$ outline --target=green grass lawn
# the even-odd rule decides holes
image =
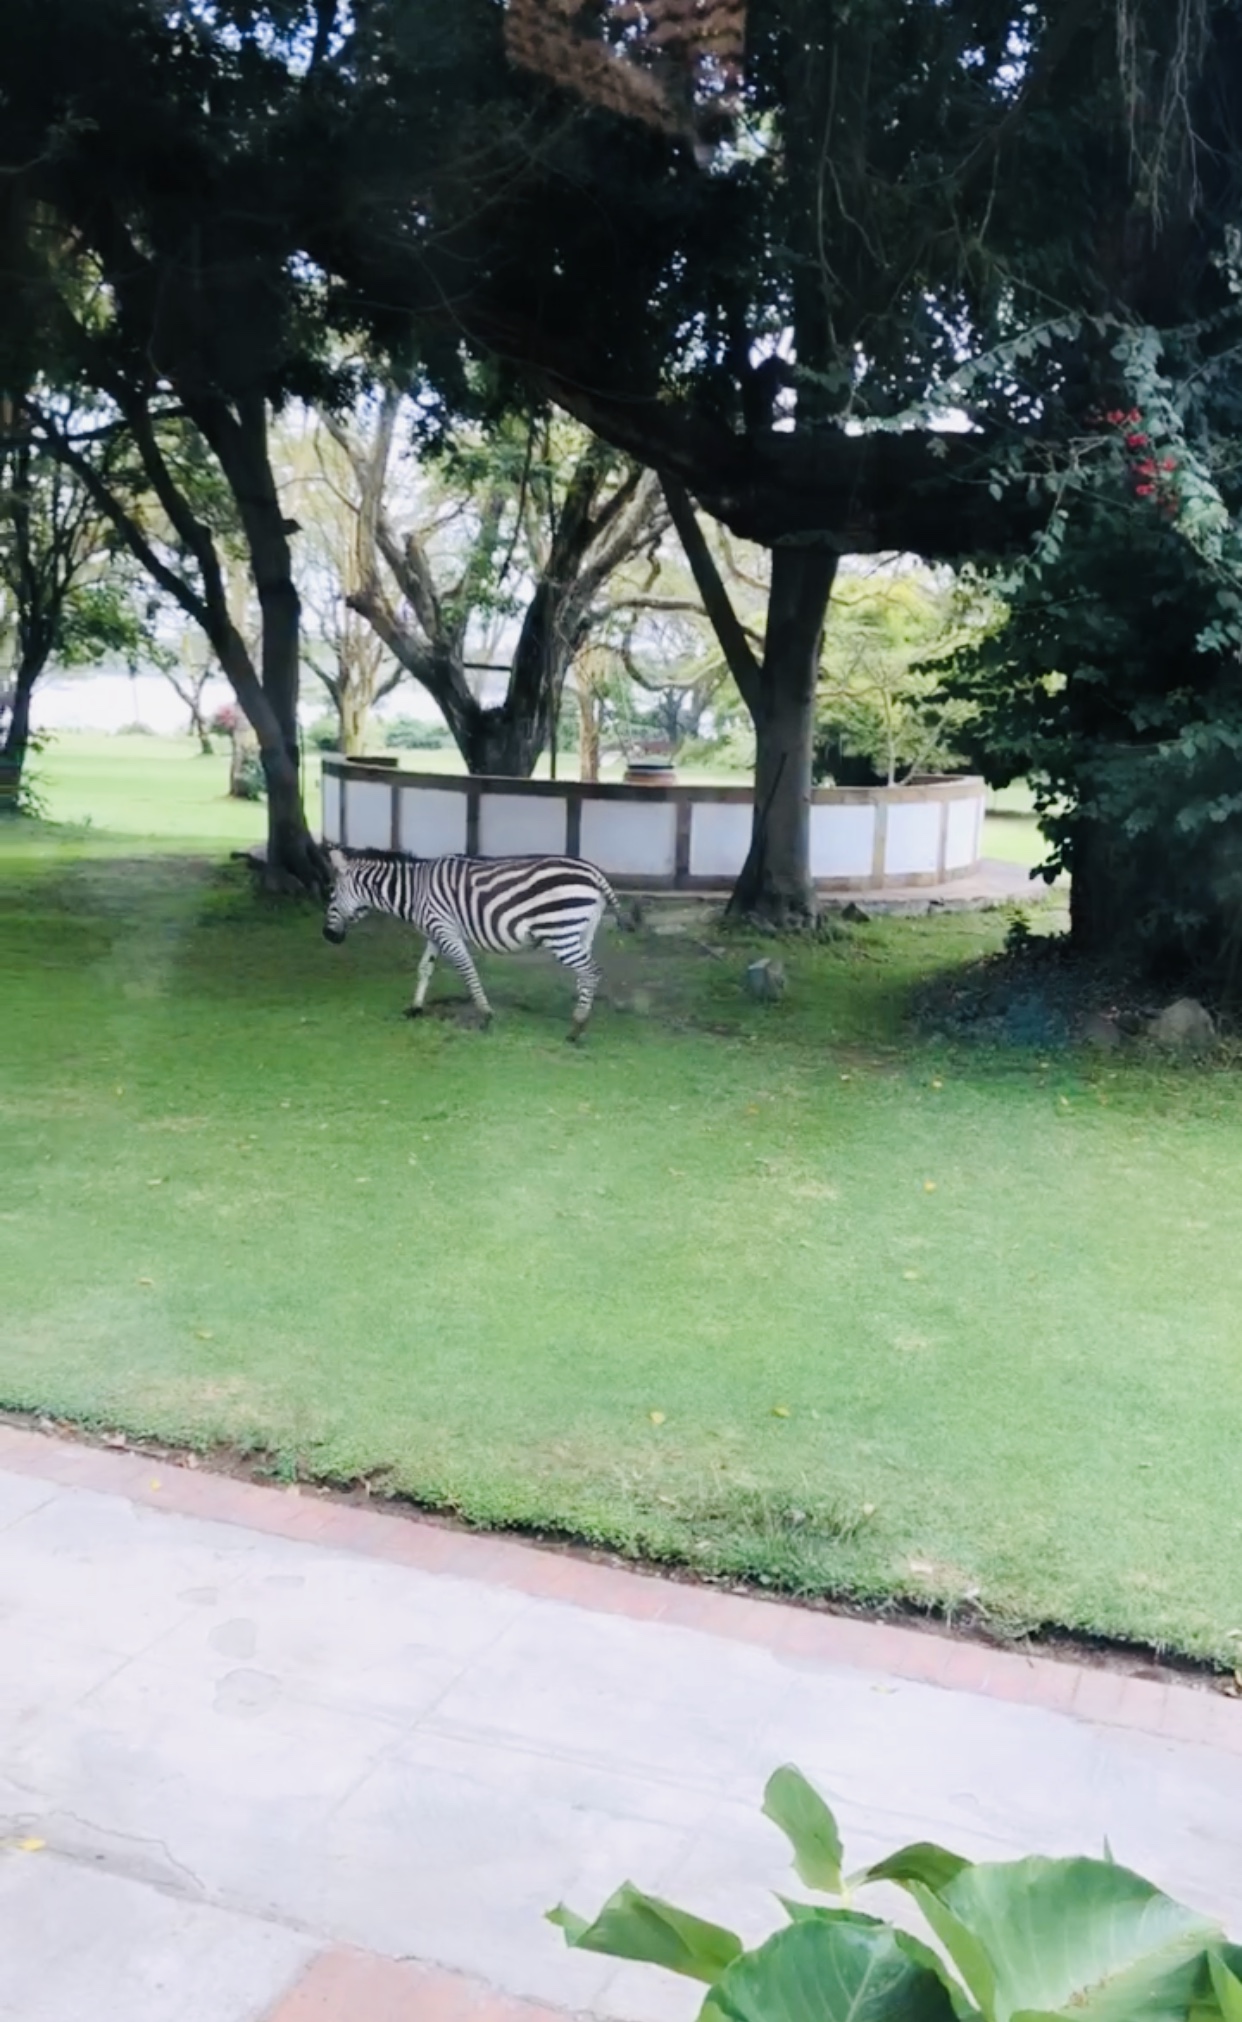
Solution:
[[[167,792],[186,840],[223,817],[206,762],[178,761],[163,786],[135,753],[135,791],[87,836],[16,825],[0,835],[0,1284],[0,1402],[185,1441],[261,1448],[278,1470],[376,1481],[486,1522],[541,1526],[800,1589],[977,1602],[1008,1624],[1055,1622],[1233,1659],[1242,1618],[1236,1427],[1242,1412],[1242,1199],[1236,1181],[1242,1091],[1231,1073],[934,1046],[905,1031],[907,994],[919,978],[998,944],[997,915],[874,922],[822,946],[789,945],[787,1000],[760,1007],[739,988],[748,943],[650,930],[603,947],[613,995],[580,1050],[564,1045],[569,979],[537,959],[485,965],[498,1023],[485,1037],[445,1017],[403,1022],[415,948],[390,922],[367,923],[339,950],[322,942],[318,911],[255,899],[241,867],[187,853],[158,855],[121,821],[158,823]],[[101,778],[77,807],[101,822],[115,784]]]

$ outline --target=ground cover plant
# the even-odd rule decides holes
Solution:
[[[1242,1953],[1214,1919],[1176,1902],[1112,1858],[1039,1858],[975,1864],[932,1842],[908,1846],[850,1877],[844,1873],[841,1835],[830,1807],[798,1771],[788,1765],[771,1775],[763,1811],[789,1840],[798,1881],[829,1903],[780,1897],[787,1925],[749,1951],[734,1933],[624,1884],[591,1922],[562,1906],[549,1913],[573,1947],[659,1966],[707,1985],[699,2022],[926,2022],[1050,2022],[1056,2017],[1158,2016],[1169,2022],[1233,2022],[1242,2014]],[[924,1918],[931,1944],[870,1911],[869,1885],[885,1881],[905,1891]]]
[[[1226,1068],[1022,1045],[972,1047],[910,1029],[907,1008],[928,979],[1001,945],[1004,914],[868,922],[782,948],[790,985],[779,1003],[756,1003],[741,986],[747,961],[774,943],[720,935],[694,908],[601,943],[612,994],[578,1059],[562,1040],[564,978],[552,962],[509,958],[484,965],[497,1026],[483,1039],[445,1011],[412,1028],[402,1019],[416,948],[391,922],[369,922],[339,950],[324,945],[317,908],[264,901],[228,857],[164,853],[109,831],[15,823],[0,838],[0,1283],[0,1404],[198,1444],[250,1447],[281,1475],[302,1471],[448,1506],[481,1523],[530,1525],[795,1591],[937,1603],[1012,1627],[1055,1622],[1232,1661],[1238,1636],[1234,1437],[1242,1380],[1236,1349],[1242,1216],[1235,1180],[1242,1093]]]

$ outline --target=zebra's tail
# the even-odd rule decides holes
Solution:
[[[605,898],[606,912],[610,913],[619,931],[623,933],[638,931],[644,923],[645,914],[641,899],[636,894],[624,906],[608,880],[601,880]]]

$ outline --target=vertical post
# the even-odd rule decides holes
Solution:
[[[675,846],[675,859],[673,883],[676,888],[683,888],[689,880],[692,821],[694,803],[688,797],[678,796],[677,804]]]

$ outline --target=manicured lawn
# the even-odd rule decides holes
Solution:
[[[1242,1618],[1236,1427],[1242,1414],[1242,1198],[1236,1182],[1242,1094],[1232,1073],[936,1047],[905,1032],[907,994],[918,977],[998,944],[996,915],[872,923],[820,947],[789,945],[787,1000],[760,1007],[739,989],[747,944],[647,930],[603,949],[615,996],[579,1051],[564,1045],[568,980],[539,961],[487,965],[498,1025],[484,1037],[445,1018],[403,1022],[414,948],[390,923],[369,923],[338,950],[322,942],[318,912],[256,901],[240,868],[98,832],[82,839],[22,828],[0,833],[0,1402],[179,1439],[260,1447],[278,1471],[360,1476],[495,1523],[533,1524],[809,1590],[978,1600],[1010,1624],[1055,1621],[1233,1658]],[[220,812],[190,758],[175,776],[184,836]]]

